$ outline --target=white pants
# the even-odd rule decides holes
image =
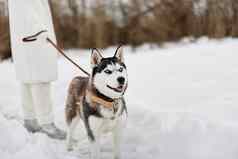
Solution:
[[[40,125],[52,123],[53,121],[53,112],[51,92],[51,84],[49,83],[28,84],[27,84],[23,83],[21,85],[21,98],[23,110],[24,118],[25,119],[31,120],[36,118]]]

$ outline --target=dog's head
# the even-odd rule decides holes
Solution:
[[[92,73],[92,83],[95,88],[102,94],[113,99],[122,97],[127,87],[128,82],[126,66],[125,67],[124,60],[123,51],[122,47],[119,47],[116,51],[114,56],[112,57],[104,58],[97,49],[93,49],[91,57]]]

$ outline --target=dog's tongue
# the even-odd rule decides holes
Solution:
[[[117,89],[122,90],[123,88],[122,84],[121,86],[118,86]]]

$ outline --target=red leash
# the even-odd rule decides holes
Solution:
[[[46,40],[60,53],[69,61],[75,66],[88,76],[90,76],[90,74],[81,67],[75,62],[65,54],[63,50],[58,46],[49,38],[47,36]],[[44,31],[41,31],[31,36],[30,36],[23,38],[23,42],[32,42],[37,40],[37,36],[38,36],[43,33],[48,31],[46,30],[42,30]]]

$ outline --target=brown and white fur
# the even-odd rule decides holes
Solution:
[[[67,137],[67,146],[68,150],[73,150],[73,137],[74,131],[77,125],[81,122],[83,123],[85,130],[79,132],[85,132],[91,144],[91,159],[100,159],[100,149],[99,140],[101,135],[108,132],[112,132],[113,140],[113,153],[114,159],[120,159],[120,146],[121,136],[122,130],[125,125],[127,115],[127,111],[125,101],[123,97],[128,84],[127,71],[124,62],[122,47],[119,47],[113,57],[103,58],[97,49],[93,49],[91,57],[92,73],[89,77],[75,77],[70,84],[66,106],[66,119],[69,127]]]

